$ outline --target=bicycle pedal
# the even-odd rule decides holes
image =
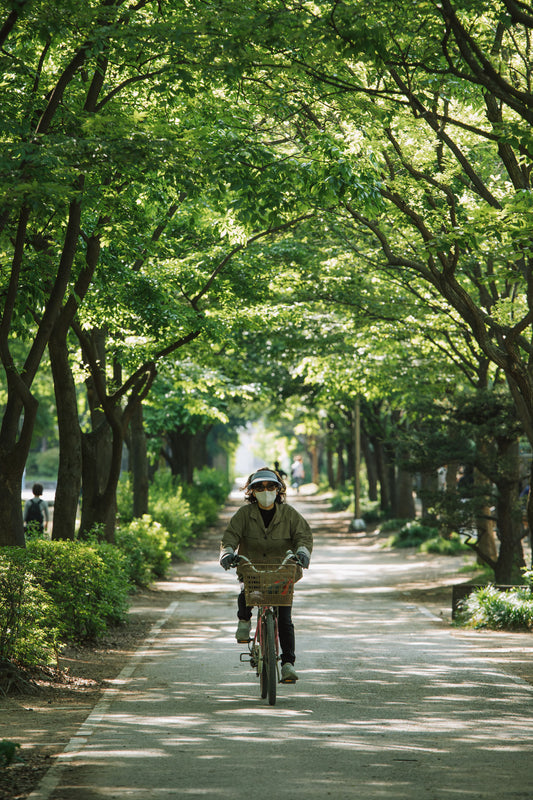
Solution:
[[[247,639],[242,638],[240,639],[236,639],[237,643],[244,643],[248,644],[251,640],[250,638],[245,638]]]

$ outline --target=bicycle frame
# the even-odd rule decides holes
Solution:
[[[248,660],[253,668],[255,668],[257,676],[260,680],[262,698],[268,697],[270,705],[274,705],[276,700],[276,686],[280,679],[279,660],[279,642],[277,609],[271,606],[262,606],[257,609],[255,634],[248,644],[249,653],[241,653],[240,661]]]
[[[248,605],[257,607],[257,619],[254,637],[248,643],[249,653],[240,653],[240,660],[250,662],[260,680],[262,698],[268,697],[269,703],[274,706],[276,699],[276,687],[281,678],[279,666],[280,652],[278,617],[278,607],[291,605],[296,571],[296,564],[288,562],[280,565],[272,565],[258,569],[247,559],[242,558],[239,562],[243,570],[243,580]]]

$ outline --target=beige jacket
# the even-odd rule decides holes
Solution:
[[[221,544],[221,553],[234,551],[248,558],[255,564],[281,564],[288,549],[295,553],[300,548],[304,548],[310,556],[313,545],[312,531],[305,519],[291,506],[284,503],[275,505],[275,515],[266,530],[257,503],[243,505],[232,518],[223,536]],[[301,576],[301,568],[299,568],[298,580]]]

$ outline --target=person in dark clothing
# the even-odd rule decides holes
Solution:
[[[296,509],[285,502],[286,486],[278,472],[265,467],[250,475],[244,489],[248,505],[242,506],[231,519],[222,538],[219,564],[225,569],[231,568],[236,553],[247,557],[253,564],[281,564],[289,550],[295,554],[300,564],[296,578],[300,579],[302,575],[301,567],[308,568],[313,545],[313,538],[309,525]],[[295,641],[291,606],[279,606],[278,618],[283,682],[293,682],[299,678],[294,670],[295,656]],[[238,625],[236,633],[236,641],[248,641],[250,635],[252,608],[247,607],[243,587],[238,598]]]
[[[43,487],[40,483],[36,483],[32,486],[33,497],[26,502],[23,517],[26,532],[32,531],[41,534],[48,528],[49,516],[49,511],[47,502],[42,499]]]

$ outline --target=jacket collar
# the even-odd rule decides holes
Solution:
[[[255,519],[262,522],[261,512],[257,503],[251,504],[252,508],[250,516]],[[279,514],[280,504],[275,502],[275,513],[270,524],[271,526],[278,523],[280,519],[280,512]]]

